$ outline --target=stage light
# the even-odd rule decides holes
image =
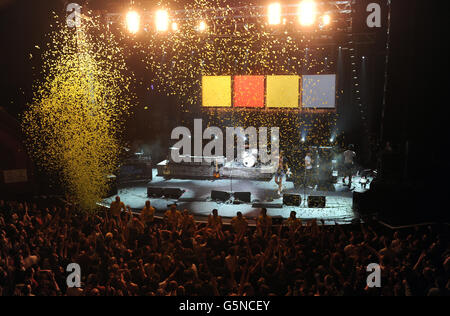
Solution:
[[[140,27],[140,15],[135,11],[129,11],[126,16],[126,20],[127,28],[130,33],[135,34],[139,31]]]
[[[326,26],[330,24],[331,22],[331,16],[327,14],[322,17],[322,22],[323,26]]]
[[[177,23],[175,22],[173,22],[172,25],[172,31],[178,31],[179,28]]]
[[[203,32],[207,30],[207,26],[206,22],[202,21],[201,21],[198,26],[198,30],[199,32]]]
[[[268,21],[269,25],[279,25],[281,22],[281,14],[282,8],[280,3],[273,3],[268,6]]]
[[[303,0],[299,5],[299,11],[298,13],[299,17],[299,21],[302,26],[311,26],[315,21],[317,12],[316,9],[316,3],[312,0]]]
[[[306,140],[306,138],[304,137],[302,137],[301,141],[304,143]]]
[[[158,10],[155,16],[156,30],[160,32],[166,32],[169,28],[169,15],[167,11],[165,10]]]

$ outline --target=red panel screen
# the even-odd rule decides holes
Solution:
[[[236,76],[234,79],[234,107],[260,108],[264,108],[265,91],[264,76]]]

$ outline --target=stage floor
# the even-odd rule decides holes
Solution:
[[[179,200],[157,199],[150,199],[153,207],[157,210],[157,215],[162,216],[170,204],[176,203],[179,210],[189,209],[198,221],[204,221],[213,209],[218,209],[226,224],[240,211],[250,220],[258,216],[260,209],[251,207],[253,203],[282,204],[282,197],[277,196],[277,186],[274,180],[269,181],[237,180],[183,180],[173,179],[167,180],[158,176],[155,168],[153,181],[148,186],[166,188],[179,188],[186,191]],[[280,216],[287,219],[292,211],[297,211],[297,217],[305,221],[316,219],[323,219],[326,224],[347,224],[354,220],[359,219],[359,215],[353,211],[353,192],[347,187],[342,185],[342,178],[340,178],[333,192],[322,192],[310,190],[295,189],[292,182],[285,183],[283,193],[301,194],[303,200],[301,207],[294,207],[284,206],[280,208],[268,208],[268,215],[273,216]],[[148,199],[147,195],[147,184],[119,188],[119,195],[124,203],[132,208],[134,212],[139,213]],[[252,204],[244,204],[236,205],[229,203],[218,203],[210,200],[212,190],[232,192],[252,192]],[[325,209],[308,208],[305,198],[311,195],[327,197]],[[360,178],[355,176],[354,180],[355,192],[364,192],[359,184]],[[104,206],[109,206],[116,196],[103,200],[100,204]]]

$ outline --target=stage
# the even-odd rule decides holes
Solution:
[[[252,207],[257,203],[266,203],[274,207],[267,207],[269,216],[288,218],[291,211],[297,211],[297,217],[305,221],[309,221],[313,219],[324,220],[326,224],[332,225],[336,222],[340,224],[347,224],[355,220],[359,219],[359,215],[353,210],[353,192],[346,187],[342,185],[342,177],[335,186],[335,192],[322,192],[310,190],[295,189],[292,182],[285,183],[283,192],[302,195],[302,205],[299,207],[283,206],[283,199],[277,195],[277,186],[274,181],[236,180],[225,179],[217,180],[193,180],[165,179],[157,175],[157,170],[153,169],[153,181],[147,185],[132,185],[119,188],[119,195],[124,203],[132,208],[133,212],[139,213],[148,199],[147,194],[147,187],[170,188],[178,188],[186,192],[178,200],[157,198],[150,198],[152,205],[157,211],[156,216],[162,216],[170,204],[176,203],[179,210],[189,209],[198,221],[205,221],[212,210],[216,208],[226,224],[240,211],[253,223],[254,218],[259,214],[260,207]],[[252,203],[248,204],[218,203],[211,200],[211,190],[231,192],[251,192]],[[304,198],[310,196],[326,196],[326,208],[308,208]],[[359,183],[360,177],[354,177],[355,192],[364,192]],[[116,196],[112,196],[102,201],[100,205],[108,207]]]

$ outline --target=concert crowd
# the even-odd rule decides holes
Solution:
[[[281,225],[275,225],[263,208],[254,228],[242,214],[237,215],[229,225],[224,225],[219,213],[214,210],[207,223],[197,223],[188,211],[179,212],[174,204],[162,218],[157,218],[149,202],[140,215],[132,213],[118,198],[109,209],[92,215],[81,212],[73,207],[39,207],[35,204],[0,201],[0,296],[137,296],[357,296],[448,296],[450,292],[450,254],[448,225],[425,226],[391,230],[375,222],[360,224],[326,226],[316,221],[302,223],[294,213]],[[68,288],[66,267],[73,262],[81,266],[81,288]],[[367,287],[367,265],[377,262],[381,267],[381,288]]]

